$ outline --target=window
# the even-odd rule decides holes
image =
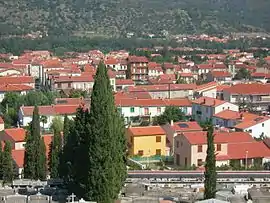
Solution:
[[[130,110],[131,113],[134,113],[135,111],[134,107],[131,107]]]
[[[160,156],[161,154],[161,149],[156,149],[156,155]]]
[[[198,167],[199,166],[203,166],[201,165],[203,164],[202,159],[198,159],[197,162]]]
[[[186,156],[185,159],[185,168],[188,164],[188,161]]]
[[[225,110],[225,107],[224,107],[221,109]]]
[[[58,83],[57,86],[59,88],[61,88],[61,83]]]
[[[161,107],[157,107],[157,113],[161,113]]]
[[[252,129],[251,129],[247,132],[252,133]]]
[[[138,153],[139,156],[143,156],[143,152],[144,154],[143,150],[139,150]]]
[[[217,151],[221,151],[221,144],[217,144]]]
[[[68,83],[68,88],[71,88],[71,83]]]
[[[179,141],[176,142],[176,146],[178,149],[179,145]]]
[[[145,115],[149,115],[149,108],[144,108],[144,113]]]
[[[161,142],[161,136],[157,136],[156,138],[156,142]]]
[[[262,127],[264,127],[264,123],[262,123]]]
[[[202,145],[198,145],[198,148],[197,152],[202,152]]]

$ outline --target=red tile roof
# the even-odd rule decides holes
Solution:
[[[217,78],[230,77],[231,77],[231,74],[229,72],[223,71],[212,71],[211,73],[213,77]]]
[[[231,85],[226,85],[222,84],[224,85],[218,85],[217,88],[217,92],[221,92],[225,89],[229,88],[230,86]]]
[[[148,59],[144,56],[129,56],[128,59],[129,62],[132,63],[148,63]]]
[[[244,118],[243,122],[240,123],[234,126],[235,128],[240,129],[245,129],[253,126],[264,122],[270,119],[270,117],[262,116],[256,116],[255,118],[251,119],[246,119]]]
[[[18,168],[23,168],[24,162],[24,158],[25,150],[23,149],[19,150],[12,150],[12,157],[16,164]]]
[[[92,75],[87,75],[89,76],[63,76],[55,77],[54,80],[56,83],[65,82],[94,82],[94,77],[93,79]]]
[[[53,134],[49,134],[45,135],[42,135],[46,150],[46,157],[48,158],[49,157],[50,145],[52,143],[53,139]]]
[[[115,65],[119,64],[118,60],[114,58],[109,58],[107,59],[103,62],[107,65]]]
[[[4,130],[5,134],[9,136],[14,142],[21,142],[25,141],[26,132],[25,129],[21,128],[9,128],[11,129],[6,129]]]
[[[129,87],[128,90],[128,91],[133,92],[150,91],[168,91],[169,89],[172,90],[176,91],[179,90],[193,90],[198,86],[195,84],[168,84],[164,85],[142,85],[133,87]]]
[[[167,100],[159,99],[143,99],[125,98],[121,98],[123,99],[116,98],[115,100],[115,104],[120,107],[137,107],[135,106],[144,107],[157,107],[176,106],[182,107],[186,106],[191,106],[190,100],[186,99],[165,99]]]
[[[237,143],[231,144],[233,143],[228,144],[228,155],[230,159],[245,159],[246,157],[249,158],[257,158],[270,157],[270,149],[262,142],[249,142],[245,143]]]
[[[270,94],[270,85],[268,84],[263,84],[253,83],[251,84],[237,84],[225,89],[224,92],[227,92],[231,94],[240,94],[247,95],[251,94],[255,95],[266,94]]]
[[[213,89],[217,88],[218,84],[217,82],[208,82],[210,83],[203,84],[196,87],[196,91],[210,90]]]
[[[116,85],[135,85],[134,81],[130,79],[116,79]]]
[[[226,109],[228,110],[225,110],[213,115],[215,117],[227,120],[240,119],[241,116],[239,112],[230,110]]]
[[[249,133],[243,132],[215,132],[214,135],[214,142],[217,143],[238,143],[251,142],[255,142],[255,141]],[[207,142],[207,133],[206,131],[203,131],[199,132],[183,132],[182,135],[188,140],[191,145],[199,145],[206,144]]]
[[[133,136],[140,136],[157,135],[165,135],[165,131],[159,126],[146,126],[144,127],[132,127],[128,128],[128,130],[131,134]]]
[[[3,84],[5,85],[0,85],[0,92],[14,92],[29,91],[35,89],[32,86],[19,84]]]
[[[30,76],[18,76],[14,77],[4,76],[5,77],[0,77],[0,85],[7,84],[20,84],[31,83],[35,83],[34,78]]]
[[[66,115],[64,114],[71,115],[76,114],[77,109],[79,108],[79,104],[75,105],[63,105],[57,104],[59,105],[44,106],[40,106],[38,107],[40,116],[41,115]],[[24,116],[32,116],[34,108],[33,106],[22,106],[21,109]]]
[[[201,131],[203,130],[200,126],[196,121],[191,121],[189,122],[175,122],[173,126],[174,130],[178,132],[182,132],[195,131]]]
[[[215,107],[223,104],[227,102],[226,101],[213,98],[207,97],[201,97],[193,101],[192,102],[192,103],[200,105],[207,106]]]

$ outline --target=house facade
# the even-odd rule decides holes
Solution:
[[[132,156],[136,155],[144,157],[157,156],[165,156],[166,154],[166,137],[165,133],[161,127],[159,126],[146,126],[144,127],[131,127],[127,129],[126,134],[127,139],[129,144],[129,154]]]

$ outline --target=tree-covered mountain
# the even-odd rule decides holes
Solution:
[[[125,35],[129,32],[133,32],[136,34],[149,33],[158,34],[166,30],[170,34],[193,33],[217,33],[247,31],[261,31],[265,32],[270,31],[270,1],[266,0],[163,0],[19,0],[4,0],[0,2],[0,31],[2,35],[5,34],[28,33],[32,31],[48,31],[49,34],[59,35],[60,34],[81,34],[116,35]]]

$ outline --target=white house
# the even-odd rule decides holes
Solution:
[[[176,106],[180,108],[186,115],[191,115],[191,104],[189,100],[187,99],[148,99],[120,98],[118,99],[116,98],[115,102],[119,111],[123,116],[125,119],[126,123],[133,122],[135,122],[142,118],[149,119],[160,115],[164,112],[166,107],[169,106]]]
[[[195,120],[199,122],[201,121],[204,122],[209,120],[212,119],[213,115],[225,110],[226,109],[237,111],[239,110],[239,107],[237,105],[233,104],[232,103],[217,99],[208,97],[201,97],[193,101],[192,102],[192,114]]]
[[[267,110],[269,106],[270,98],[270,84],[264,84],[252,83],[250,84],[237,84],[223,90],[223,99],[227,101],[236,104],[243,103],[243,102],[251,105],[254,109],[255,110],[260,111]]]
[[[57,117],[64,119],[64,116],[67,115],[71,118],[75,116],[77,108],[79,108],[79,104],[77,105],[63,105],[57,104],[59,105],[44,106],[40,106],[38,107],[40,116],[46,116],[46,118],[47,122],[40,122],[40,126],[44,127],[46,129],[50,128],[54,118]],[[19,124],[22,126],[28,126],[31,121],[32,121],[32,117],[34,108],[33,106],[21,106],[19,112]]]
[[[254,114],[247,112],[240,112],[228,110],[224,110],[224,111],[218,113],[214,115],[213,116],[213,121],[212,119],[213,124],[220,127],[233,128],[237,131],[241,131],[250,133],[253,137],[258,138],[262,137],[263,136],[270,137],[270,117],[266,116],[262,116],[255,114]]]

